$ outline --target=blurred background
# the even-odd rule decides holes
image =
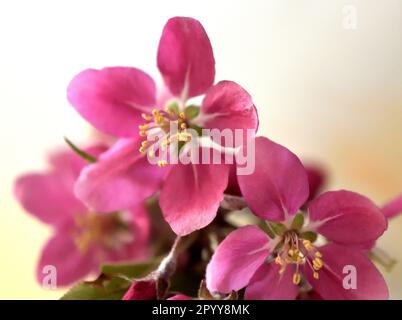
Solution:
[[[252,94],[260,115],[260,133],[287,146],[305,160],[321,163],[330,173],[329,187],[346,188],[365,194],[380,204],[402,192],[402,2],[398,0],[331,0],[270,0],[136,1],[73,1],[15,1],[0,1],[0,145],[1,155],[0,178],[0,298],[58,299],[63,292],[42,289],[35,281],[34,272],[39,252],[51,231],[23,212],[13,198],[12,187],[15,177],[21,173],[45,168],[45,152],[62,144],[64,135],[77,142],[85,141],[90,129],[66,101],[66,87],[72,77],[85,67],[136,66],[157,77],[156,51],[162,28],[167,19],[177,15],[190,16],[201,20],[213,45],[217,66],[217,80],[228,79],[237,81]],[[402,215],[392,221],[387,232],[378,244],[392,257],[400,261],[391,273],[384,273],[394,299],[402,299]],[[350,14],[355,15],[357,21],[350,21]]]

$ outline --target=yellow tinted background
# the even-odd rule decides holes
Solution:
[[[398,0],[325,1],[321,0],[185,1],[98,1],[14,1],[0,1],[0,145],[1,155],[0,178],[0,298],[58,298],[63,291],[46,291],[34,282],[34,269],[39,250],[50,233],[49,229],[24,213],[12,197],[12,182],[17,175],[30,170],[44,169],[46,151],[61,144],[64,134],[77,142],[84,141],[88,133],[85,123],[66,102],[66,87],[70,79],[83,68],[120,65],[140,67],[157,77],[155,57],[161,29],[168,18],[177,15],[191,16],[200,19],[211,38],[217,63],[217,79],[236,80],[252,94],[260,115],[260,133],[286,145],[303,158],[323,162],[331,174],[330,187],[355,190],[367,195],[380,204],[402,191],[402,2]],[[402,260],[401,237],[402,216],[391,222],[389,230],[378,244],[396,259]],[[402,298],[402,262],[390,273],[385,273],[393,298]],[[357,11],[357,29],[344,29],[344,5],[354,5]]]

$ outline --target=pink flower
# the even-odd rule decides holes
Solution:
[[[41,284],[46,274],[44,270],[45,266],[55,266],[57,273],[57,286],[64,286],[70,284],[92,272],[98,271],[99,265],[107,262],[126,261],[145,258],[147,254],[147,245],[149,230],[148,216],[145,207],[139,204],[130,208],[127,212],[116,212],[108,214],[100,214],[90,210],[74,196],[73,188],[80,171],[87,163],[72,151],[54,153],[49,160],[52,169],[44,173],[33,173],[22,176],[15,182],[15,195],[25,210],[43,222],[53,227],[54,234],[43,248],[37,268],[37,279]],[[104,147],[94,147],[87,150],[91,154],[97,155],[104,151]]]
[[[123,297],[122,300],[156,300],[157,298],[157,284],[155,280],[150,279],[148,280],[143,280],[135,281],[133,282],[128,290]]]
[[[355,246],[376,240],[386,229],[388,223],[381,211],[367,198],[356,193],[345,191],[326,192],[309,203],[307,214],[303,215],[298,212],[309,196],[309,185],[306,171],[297,157],[284,147],[260,136],[256,141],[256,168],[254,174],[238,177],[240,188],[244,197],[253,213],[262,218],[271,221],[268,225],[272,228],[266,233],[254,224],[235,230],[220,244],[207,267],[206,278],[208,289],[213,292],[229,293],[247,286],[245,294],[246,299],[294,299],[298,294],[301,285],[311,285],[318,295],[325,299],[387,299],[388,289],[382,276],[363,251]],[[357,289],[348,289],[343,288],[343,268],[348,265],[356,267]],[[328,243],[318,248],[314,242],[318,235],[324,236]]]
[[[186,235],[209,224],[215,216],[224,191],[228,184],[229,166],[216,164],[185,164],[169,165],[161,160],[160,167],[150,164],[146,156],[151,154],[149,141],[141,141],[154,133],[165,133],[164,145],[178,140],[182,143],[188,142],[188,128],[233,129],[239,128],[256,130],[258,123],[257,113],[250,96],[242,87],[232,81],[221,81],[214,86],[215,62],[211,45],[205,30],[196,19],[181,17],[176,17],[169,20],[163,30],[158,49],[157,64],[166,85],[163,98],[157,98],[155,84],[151,77],[139,69],[124,67],[115,67],[99,70],[89,69],[82,72],[73,79],[68,88],[68,100],[83,117],[100,131],[121,138],[112,149],[101,156],[98,162],[84,169],[76,185],[76,194],[89,206],[99,211],[115,211],[142,201],[160,189],[160,204],[166,220],[178,235]],[[200,110],[187,106],[188,99],[205,94]],[[179,132],[173,136],[169,132],[169,125],[173,122],[179,124]],[[167,103],[167,97],[173,98]]]
[[[399,195],[387,203],[382,207],[382,211],[387,218],[389,219],[397,216],[398,215],[402,214],[402,194]]]

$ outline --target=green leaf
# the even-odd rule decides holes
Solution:
[[[112,276],[113,275],[120,275],[124,276],[128,278],[141,278],[145,276],[158,267],[160,262],[161,262],[162,258],[155,258],[154,260],[147,262],[140,263],[134,264],[127,264],[105,265],[101,265],[101,272],[106,275]]]
[[[198,106],[194,105],[189,105],[184,111],[186,118],[186,119],[190,120],[193,119],[198,116],[200,112],[200,108]]]
[[[73,151],[82,158],[90,163],[94,163],[97,161],[96,157],[93,156],[86,152],[82,150],[70,141],[68,138],[64,137],[65,142],[66,142]]]
[[[112,277],[102,274],[95,281],[89,282],[82,282],[77,284],[70,289],[66,294],[61,297],[61,300],[120,300],[128,289],[131,283],[131,282],[127,280],[120,277]]]
[[[311,231],[306,231],[308,232],[305,232],[301,234],[301,238],[308,240],[312,242],[313,242],[317,239],[317,235],[316,233]]]
[[[301,229],[304,223],[304,217],[302,213],[297,213],[299,214],[296,214],[292,222],[291,227],[292,229],[299,230]]]

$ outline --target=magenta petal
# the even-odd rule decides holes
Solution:
[[[57,286],[66,286],[81,279],[92,271],[96,270],[97,265],[96,264],[95,256],[93,250],[84,255],[80,253],[75,245],[72,237],[70,233],[66,231],[67,232],[60,232],[54,235],[43,248],[41,256],[37,269],[37,281],[42,284],[48,274],[46,271],[46,266],[55,267],[57,274]]]
[[[97,129],[107,134],[122,137],[127,137],[134,136],[138,131],[138,125],[142,123],[141,113],[156,105],[156,89],[155,84],[151,77],[139,69],[124,67],[113,67],[99,70],[92,69],[88,69],[78,74],[70,83],[68,89],[68,99],[72,106],[89,122]]]
[[[141,143],[140,139],[121,139],[109,150],[100,156],[97,162],[84,168],[76,184],[75,190],[78,197],[91,208],[99,212],[110,212],[129,208],[134,205],[139,203],[156,192],[165,176],[168,172],[168,168],[161,168],[155,165],[151,165],[146,157],[138,151]]]
[[[396,216],[402,213],[402,194],[400,195],[383,206],[382,211],[384,215],[388,218],[391,218]]]
[[[59,174],[53,173],[47,174],[29,174],[21,177],[15,182],[14,191],[16,197],[24,209],[42,221],[49,224],[56,225],[61,225],[66,219],[70,219],[73,214],[86,211],[85,206],[73,195],[73,185],[65,182]]]
[[[299,287],[293,284],[292,280],[295,269],[292,265],[288,266],[283,274],[279,274],[280,266],[274,263],[264,263],[257,271],[251,279],[249,284],[246,289],[245,294],[245,299],[250,300],[295,300],[299,292]]]
[[[215,218],[220,203],[223,199],[223,193],[228,183],[229,167],[225,165],[211,164],[177,164],[172,169],[163,186],[160,196],[160,205],[165,218],[175,233],[179,235],[183,236],[208,225]]]
[[[157,296],[157,285],[155,281],[153,280],[141,280],[137,281],[134,281],[128,290],[123,297],[122,300],[156,300]]]
[[[254,274],[268,256],[270,252],[268,247],[269,239],[265,233],[255,225],[250,225],[238,229],[229,234],[219,245],[211,259],[207,267],[206,274],[206,281],[208,290],[212,292],[228,293],[239,290],[247,285]]]
[[[221,81],[209,89],[203,101],[201,109],[201,125],[206,128],[215,128],[221,130],[228,128],[231,129],[252,129],[256,131],[258,124],[258,115],[256,109],[248,92],[235,82],[229,81]]]
[[[298,157],[284,147],[269,140],[263,137],[257,137],[255,143],[255,169],[253,173],[249,175],[239,175],[238,180],[242,193],[250,208],[256,215],[268,220],[276,221],[280,221],[284,220],[286,214],[295,214],[308,198],[309,190],[307,175],[303,166]]]
[[[323,299],[330,300],[339,300],[343,299],[352,300],[379,300],[388,299],[388,289],[384,278],[364,252],[355,249],[334,244],[329,244],[319,249],[323,256],[324,266],[319,272],[319,280],[313,279],[313,274],[311,268],[306,268],[306,274],[309,281],[313,288]],[[350,270],[350,266],[354,267],[356,271],[356,288],[354,289],[347,286],[351,284],[346,277],[352,274]],[[346,287],[350,289],[345,289],[343,285],[345,280]]]
[[[175,295],[167,299],[168,300],[194,300],[190,297],[182,294],[178,294],[176,295]]]
[[[165,26],[159,44],[157,62],[158,60],[158,67],[164,79],[165,83],[173,95],[186,99],[205,93],[209,87],[213,84],[215,73],[215,62],[211,45],[208,37],[203,27],[200,22],[192,18],[182,17],[176,17],[170,19]]]
[[[383,214],[371,200],[359,194],[350,191],[340,190],[342,191],[326,192],[311,202],[308,209],[311,221],[318,224],[317,231],[330,240],[343,244],[353,244],[369,242],[375,240],[384,233],[387,227],[387,222]]]

